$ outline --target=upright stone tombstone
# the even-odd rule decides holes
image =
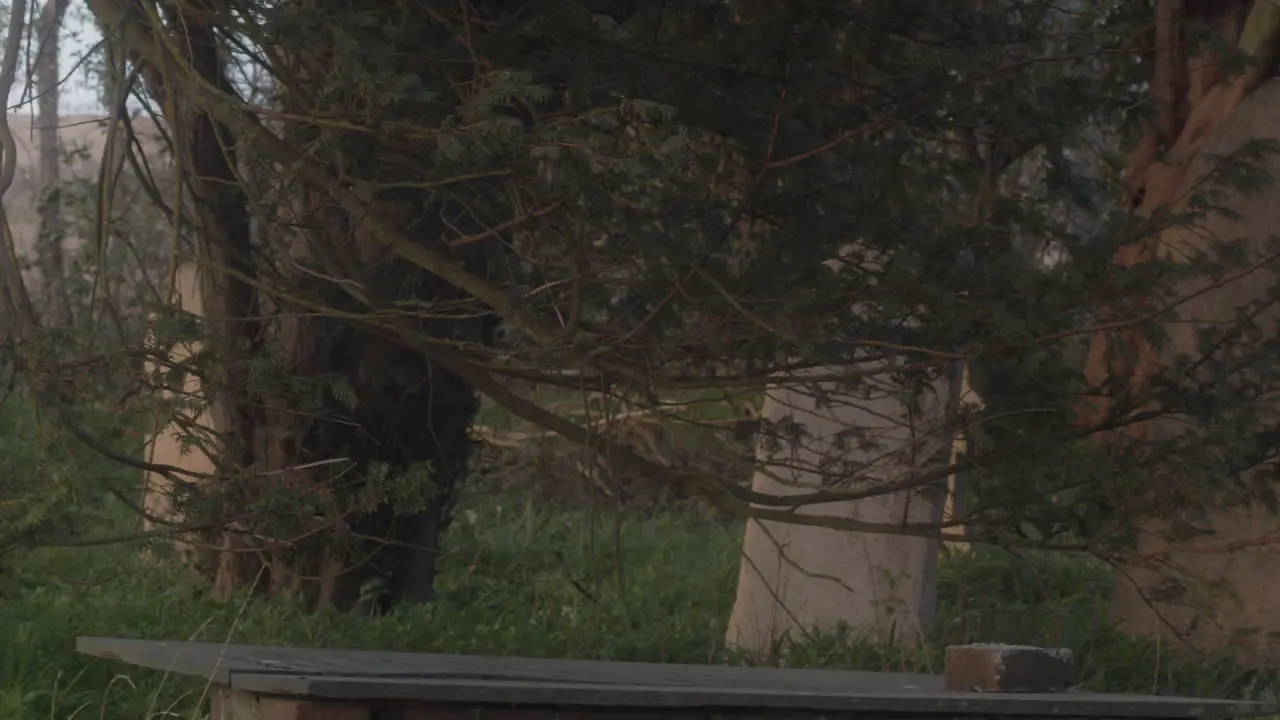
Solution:
[[[736,600],[727,631],[726,644],[760,658],[784,650],[787,640],[800,640],[813,631],[830,631],[843,624],[856,634],[877,641],[915,642],[930,631],[935,616],[938,539],[895,534],[861,533],[769,521],[749,521],[746,528]],[[865,478],[901,479],[905,467],[919,468],[936,459],[946,460],[953,440],[948,410],[955,407],[954,383],[944,377],[916,391],[873,379],[853,391],[843,391],[831,382],[768,388],[762,411],[762,428],[783,426],[785,439],[776,438],[763,428],[756,445],[757,470],[751,486],[755,492],[789,496],[831,483],[833,477],[859,475],[854,489],[868,488]],[[886,525],[941,522],[945,496],[945,482],[924,488],[885,493],[861,499],[804,507],[799,514],[826,515]],[[830,376],[841,368],[827,367],[812,372]]]

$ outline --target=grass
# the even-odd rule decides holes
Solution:
[[[72,649],[76,635],[91,635],[460,653],[699,663],[723,661],[721,642],[736,583],[738,530],[670,517],[623,519],[619,524],[582,514],[539,512],[527,505],[487,502],[464,509],[453,531],[438,603],[375,618],[308,614],[289,601],[214,602],[178,571],[143,564],[134,548],[119,546],[36,552],[7,569],[0,604],[0,636],[8,640],[0,659],[0,716],[8,720],[69,717],[140,720],[169,712],[195,718],[202,686],[198,681],[78,656]],[[1101,618],[1111,580],[1103,568],[1079,559],[1037,556],[1018,558],[993,549],[944,558],[940,581],[940,618],[936,641],[908,652],[871,647],[836,632],[794,648],[792,665],[910,671],[938,670],[944,644],[981,640],[1069,646],[1077,652],[1080,679],[1089,689],[1215,695],[1228,691],[1235,671],[1226,663],[1180,657],[1111,630]]]
[[[684,421],[685,428],[692,424],[724,422],[741,419],[741,408],[749,406],[757,410],[763,399],[763,393],[731,388],[667,393],[659,400],[655,410],[666,418]],[[529,399],[570,419],[583,424],[598,423],[607,418],[639,409],[611,397],[603,397],[596,393],[585,393],[553,386],[534,386],[524,391]],[[509,412],[486,398],[482,403],[476,419],[477,424],[498,431],[510,431],[523,428],[524,423]]]
[[[734,595],[741,528],[673,514],[597,515],[538,507],[534,500],[498,496],[473,499],[462,508],[449,537],[438,602],[376,618],[330,614],[312,615],[288,600],[217,602],[178,568],[142,562],[137,547],[122,545],[38,550],[9,558],[0,574],[0,720],[99,718],[106,720],[201,717],[202,682],[76,655],[73,640],[80,635],[480,654],[695,663],[735,661],[721,646]],[[790,663],[799,666],[904,671],[938,671],[946,644],[988,640],[1074,648],[1080,682],[1093,690],[1271,697],[1267,685],[1247,684],[1229,663],[1182,656],[1148,641],[1124,637],[1106,624],[1104,611],[1112,580],[1106,569],[1084,559],[1033,554],[1021,557],[990,549],[945,556],[940,567],[938,628],[929,644],[905,650],[871,646],[838,631],[792,647]],[[101,481],[128,482],[127,473],[91,455],[63,450],[48,442],[36,453],[37,424],[8,406],[0,415],[0,465],[13,479],[49,463]],[[102,507],[85,506],[68,521],[93,524],[104,533],[131,531],[134,519],[115,502]],[[70,485],[69,497],[82,500],[93,483]]]

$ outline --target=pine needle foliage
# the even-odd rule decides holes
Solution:
[[[841,396],[856,396],[871,378],[888,377],[907,394],[968,361],[988,401],[987,409],[947,420],[981,430],[966,467],[977,471],[973,526],[992,542],[1094,549],[1146,508],[1119,508],[1130,478],[1186,468],[1187,447],[1103,462],[1079,447],[1086,436],[1133,421],[1121,415],[1081,430],[1070,411],[1089,392],[1080,373],[1080,341],[1095,324],[1142,317],[1126,288],[1141,287],[1143,303],[1166,297],[1190,276],[1228,272],[1246,259],[1224,251],[1216,267],[1160,265],[1120,273],[1110,261],[1118,247],[1172,224],[1192,225],[1221,210],[1221,193],[1245,192],[1266,180],[1251,169],[1270,149],[1260,146],[1224,161],[1199,201],[1182,212],[1138,221],[1115,181],[1132,116],[1143,107],[1144,8],[1101,0],[1057,4],[962,0],[789,0],[592,1],[422,0],[239,2],[89,0],[113,50],[136,73],[119,79],[171,129],[190,202],[169,212],[184,248],[221,278],[197,367],[213,403],[236,419],[209,449],[218,459],[220,484],[193,490],[188,517],[238,522],[235,537],[300,568],[329,552],[305,537],[439,542],[464,465],[475,390],[530,421],[602,452],[610,438],[508,389],[504,375],[662,408],[687,390],[737,392],[802,382],[801,369],[836,368]],[[870,488],[858,469],[833,458],[826,487],[798,500],[760,497],[730,481],[665,467],[622,447],[608,457],[740,514],[786,513],[798,503],[829,501],[829,489]],[[1223,400],[1206,389],[1168,398],[1169,411],[1219,417]],[[897,480],[934,485],[954,468],[907,468]],[[399,577],[429,552],[377,565],[376,573]],[[523,339],[518,348],[495,349],[491,332],[497,322]],[[269,80],[252,96],[234,76],[248,66]],[[398,597],[425,597],[429,575],[391,590]],[[1051,269],[1036,260],[1047,247],[1070,260]],[[396,477],[431,491],[424,498],[395,486]],[[393,518],[428,513],[430,530]],[[849,428],[848,447],[867,441]]]

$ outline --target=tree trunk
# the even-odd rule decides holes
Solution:
[[[164,63],[152,64],[146,76],[152,94],[164,100],[200,225],[200,297],[208,331],[205,344],[216,356],[213,379],[202,386],[216,443],[211,452],[218,482],[201,491],[222,508],[216,519],[227,528],[209,539],[215,592],[224,598],[264,576],[257,590],[305,596],[318,607],[373,611],[432,598],[440,543],[472,445],[468,433],[479,399],[467,384],[397,343],[395,334],[360,316],[404,301],[461,303],[463,294],[435,276],[391,257],[384,238],[335,208],[334,200],[296,187],[287,199],[303,222],[265,227],[261,249],[253,243],[243,177],[236,172],[235,139],[195,99],[192,81],[235,95],[220,65],[216,37],[198,3],[189,14],[169,19],[193,73],[173,72]],[[376,198],[391,211],[400,207],[403,227],[416,237],[442,238],[445,220],[462,214],[458,207],[425,214],[421,190]],[[448,342],[487,343],[491,319],[463,313],[413,320],[415,331]],[[396,153],[357,133],[351,138],[325,136],[372,176],[385,167],[383,153]],[[259,296],[257,267],[286,253],[285,273],[265,273],[267,291]],[[106,23],[117,8],[101,2],[95,6]],[[147,32],[137,32],[135,52],[144,53]],[[361,288],[359,300],[343,290],[352,286]],[[309,132],[306,124],[283,131]]]
[[[59,131],[59,84],[58,55],[61,24],[69,0],[47,0],[40,15],[37,39],[39,51],[35,61],[36,91],[38,96],[39,156],[39,180],[41,191],[39,206],[40,228],[37,250],[43,291],[43,305],[54,327],[65,328],[72,326],[73,318],[66,278],[63,246],[65,231],[62,219]]]
[[[203,386],[214,436],[218,440],[214,458],[221,486],[209,489],[216,495],[229,493],[224,502],[227,517],[247,511],[238,502],[257,493],[227,486],[228,483],[255,483],[263,469],[253,451],[262,422],[261,399],[252,388],[250,364],[263,357],[265,340],[257,294],[250,283],[257,276],[247,200],[236,171],[235,141],[228,129],[196,106],[177,83],[167,89],[171,114],[179,120],[178,149],[190,170],[186,181],[200,219],[199,254],[202,311],[211,329],[210,340],[220,365],[221,383]],[[196,77],[230,95],[235,94],[223,68],[215,32],[204,20],[205,13],[195,12],[176,19],[175,27],[181,27],[180,43]],[[246,544],[245,527],[235,524],[223,535],[215,561],[214,594],[225,599],[248,584],[256,575],[257,557]]]
[[[270,398],[259,454],[270,467],[286,470],[280,479],[289,490],[305,495],[320,487],[315,520],[328,529],[313,543],[297,543],[288,555],[276,554],[271,570],[273,587],[309,597],[318,607],[382,613],[395,604],[423,602],[433,598],[440,544],[473,447],[468,431],[480,404],[472,387],[411,351],[355,323],[340,318],[312,316],[281,305],[279,343],[287,358],[286,373],[302,387],[326,388],[324,401],[314,406],[303,396],[276,395]],[[322,297],[334,307],[345,307],[341,292],[325,281],[301,280],[306,295]],[[410,272],[423,300],[447,294],[437,279]],[[473,322],[451,320],[432,333],[442,337],[464,337]],[[401,267],[374,268],[390,287]],[[300,586],[298,574],[320,578],[312,588]],[[383,493],[368,494],[385,484]]]
[[[1123,563],[1110,606],[1110,618],[1132,634],[1158,634],[1206,652],[1229,651],[1270,663],[1279,658],[1270,637],[1280,630],[1280,613],[1274,608],[1274,578],[1280,577],[1280,552],[1274,546],[1280,519],[1265,508],[1236,504],[1223,507],[1212,496],[1194,507],[1177,507],[1205,535],[1189,538],[1173,530],[1187,521],[1165,513],[1137,523],[1137,546]],[[1241,77],[1225,79],[1211,50],[1187,61],[1171,53],[1157,53],[1153,94],[1162,101],[1162,121],[1153,125],[1131,155],[1126,178],[1136,209],[1145,215],[1166,204],[1179,211],[1211,168],[1212,156],[1228,155],[1252,139],[1280,139],[1280,82],[1270,77],[1280,32],[1280,12],[1270,3],[1233,2],[1188,4],[1189,10],[1260,61]],[[1152,373],[1175,362],[1178,356],[1201,357],[1200,331],[1237,324],[1239,309],[1272,293],[1280,277],[1266,265],[1182,303],[1165,327],[1170,342],[1159,351],[1142,338],[1140,329],[1094,336],[1085,373],[1095,387],[1120,378],[1130,390],[1142,390]],[[1271,252],[1270,238],[1280,218],[1268,193],[1241,193],[1227,203],[1240,219],[1214,215],[1195,228],[1173,228],[1116,254],[1118,264],[1129,265],[1157,258],[1193,263],[1215,253],[1211,238],[1245,238],[1249,255],[1259,259]],[[1121,437],[1109,437],[1108,443],[1177,440],[1184,445],[1193,445],[1200,430],[1185,418],[1171,417],[1131,425]],[[1169,23],[1185,23],[1185,16],[1169,14],[1178,5],[1162,0],[1156,11],[1165,39],[1185,37]],[[1273,306],[1251,320],[1264,338],[1274,338],[1280,329],[1280,315]],[[1084,416],[1096,421],[1115,409],[1113,399],[1105,398]],[[1138,350],[1136,360],[1117,362],[1114,347],[1123,342]],[[1280,162],[1273,155],[1262,168],[1273,178],[1280,177]],[[1273,426],[1273,408],[1264,405],[1259,427]],[[1199,488],[1163,488],[1159,492],[1196,496]],[[1180,288],[1184,294],[1204,287],[1203,277]],[[1185,103],[1172,103],[1172,88],[1185,91]],[[1240,22],[1249,8],[1248,22]]]
[[[1172,518],[1151,518],[1140,525],[1137,547],[1111,600],[1111,618],[1132,633],[1162,633],[1206,652],[1234,650],[1246,655],[1260,653],[1268,663],[1280,658],[1280,652],[1270,647],[1272,634],[1280,631],[1280,614],[1273,601],[1276,578],[1280,578],[1280,550],[1273,541],[1280,532],[1280,517],[1262,507],[1217,507],[1211,501],[1191,512],[1204,515],[1194,524],[1211,534],[1191,539],[1175,538]],[[1200,333],[1213,327],[1229,327],[1238,322],[1238,310],[1275,292],[1280,274],[1265,266],[1233,282],[1197,296],[1177,308],[1177,319],[1167,324],[1168,344],[1154,360],[1161,367],[1173,363],[1178,355],[1201,356]],[[1273,252],[1271,237],[1280,215],[1269,192],[1240,194],[1229,203],[1241,220],[1216,215],[1195,228],[1176,228],[1161,234],[1160,257],[1194,262],[1197,256],[1214,253],[1206,238],[1247,238],[1251,255],[1258,259]],[[1212,166],[1207,156],[1227,156],[1252,139],[1280,140],[1280,78],[1263,85],[1210,134],[1204,152],[1191,163],[1177,189],[1181,196],[1191,195]],[[1145,440],[1160,441],[1176,438],[1182,443],[1195,443],[1196,430],[1177,417],[1146,423],[1142,433]],[[1273,306],[1252,320],[1264,337],[1274,338],[1280,330],[1280,310]],[[1280,178],[1280,158],[1271,157],[1263,168],[1272,178]],[[1264,408],[1259,424],[1270,425],[1279,407]],[[1201,279],[1185,288],[1188,292],[1204,284]]]
[[[858,637],[911,644],[930,633],[936,606],[936,567],[939,544],[935,539],[886,534],[855,533],[769,522],[750,521],[746,530],[737,594],[725,641],[759,658],[786,651],[787,642],[844,625]],[[865,475],[887,477],[906,467],[919,468],[949,452],[951,441],[945,420],[956,406],[952,383],[944,377],[922,391],[909,406],[902,403],[905,388],[871,382],[854,394],[825,383],[809,389],[770,387],[761,413],[766,425],[795,423],[801,431],[775,439],[763,428],[755,450],[760,468],[752,479],[754,492],[785,495],[823,484],[828,469],[838,465],[865,466]],[[933,486],[803,509],[805,513],[834,515],[878,523],[941,522],[945,488]],[[835,373],[839,368],[825,368],[820,372]]]
[[[201,447],[186,447],[182,437],[194,427],[211,430],[209,412],[183,413],[179,418],[159,417],[144,451],[144,457],[149,463],[176,467],[189,472],[207,476],[214,474],[216,469],[210,455]],[[170,478],[161,473],[147,471],[144,476],[144,493],[142,505],[147,514],[142,523],[144,532],[163,529],[162,522],[181,522],[183,516],[174,505],[174,496],[178,489]],[[177,267],[172,280],[172,300],[179,309],[197,316],[203,316],[200,270],[195,263],[187,263]],[[187,397],[203,397],[200,378],[190,373],[184,377],[182,387],[161,389],[159,395],[167,400],[179,392]],[[165,349],[174,364],[188,362],[198,350],[198,345],[184,343]],[[174,551],[188,563],[196,561],[196,551],[184,537],[174,539]],[[144,373],[149,377],[164,369],[150,358],[144,364]],[[183,479],[193,483],[198,481],[191,477]],[[156,340],[153,332],[148,345]]]

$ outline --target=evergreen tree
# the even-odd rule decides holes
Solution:
[[[178,505],[194,526],[217,527],[227,551],[208,566],[230,590],[254,575],[248,562],[269,561],[275,589],[310,592],[319,602],[351,607],[374,580],[385,584],[381,604],[430,598],[438,548],[466,462],[477,391],[526,419],[598,450],[609,440],[511,391],[495,378],[502,373],[616,395],[650,406],[672,391],[804,383],[800,369],[839,368],[838,394],[853,397],[872,376],[908,389],[928,385],[965,359],[991,403],[980,418],[951,414],[948,425],[978,424],[986,438],[965,463],[980,470],[969,524],[987,541],[1093,549],[1138,512],[1113,501],[1127,462],[1086,466],[1076,440],[1130,420],[1110,415],[1083,429],[1070,423],[1084,385],[1077,346],[1124,282],[1109,261],[1116,248],[1163,226],[1191,223],[1214,211],[1213,196],[1182,213],[1135,221],[1113,178],[1114,161],[1091,151],[1126,130],[1122,119],[1142,102],[1140,47],[1124,2],[1078,3],[1071,13],[1046,4],[962,0],[625,2],[245,2],[89,0],[114,54],[128,59],[138,97],[165,116],[188,196],[168,213],[206,277],[202,350],[175,374],[198,373],[212,413],[215,433],[194,439],[217,460],[216,478],[172,478],[188,490]],[[836,461],[824,470],[822,487],[783,497],[764,496],[724,480],[663,467],[623,448],[607,456],[740,514],[870,532],[899,532],[899,525],[816,520],[792,509],[872,492],[855,463]],[[233,54],[263,70],[272,82],[270,105],[250,105],[230,77]],[[895,488],[932,487],[951,471],[944,461],[877,479]],[[526,348],[501,362],[488,346],[497,321],[527,337]],[[1220,268],[1143,269],[1148,288]],[[1071,259],[1051,272],[1033,260],[1044,246]],[[1253,178],[1236,162],[1215,179],[1228,186]],[[1071,471],[1024,473],[1031,461]],[[846,445],[870,443],[850,427]],[[1199,412],[1190,396],[1176,410]]]

